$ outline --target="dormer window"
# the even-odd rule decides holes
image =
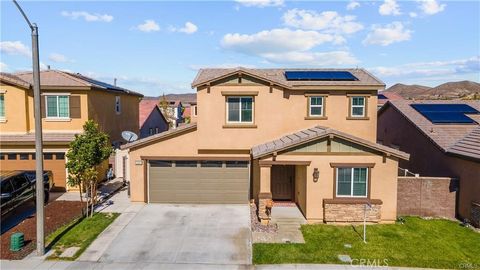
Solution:
[[[229,96],[227,99],[227,123],[253,123],[253,97],[249,96],[236,97]]]

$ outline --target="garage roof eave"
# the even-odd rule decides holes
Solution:
[[[178,135],[182,134],[187,131],[194,130],[196,130],[197,126],[197,123],[191,123],[179,127],[175,129],[173,129],[154,135],[132,142],[125,144],[120,147],[121,150],[128,149],[137,148],[142,146],[148,144],[164,139],[177,136]]]

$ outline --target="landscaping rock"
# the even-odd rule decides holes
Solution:
[[[338,255],[338,259],[342,262],[347,263],[351,263],[352,261],[351,257],[348,255]]]

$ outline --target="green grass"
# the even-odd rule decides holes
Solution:
[[[48,257],[48,259],[74,260],[80,256],[85,250],[107,226],[111,224],[119,215],[118,213],[96,213],[93,217],[87,218],[81,218],[63,226],[51,234],[46,238],[46,242],[49,247],[54,250],[53,254]],[[78,247],[80,248],[73,257],[59,257],[62,252],[69,247]]]
[[[253,244],[253,260],[255,264],[308,263],[337,264],[341,263],[338,259],[338,254],[346,254],[354,259],[353,263],[359,264],[360,259],[369,260],[378,264],[393,266],[443,268],[457,268],[480,269],[480,233],[476,232],[469,228],[462,227],[459,223],[442,219],[426,220],[414,217],[407,217],[404,224],[372,225],[367,227],[367,244],[363,244],[363,227],[359,226],[305,225],[301,228],[306,244]],[[343,244],[351,244],[353,248],[346,248]]]

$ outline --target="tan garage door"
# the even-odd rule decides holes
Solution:
[[[149,168],[149,202],[168,203],[211,203],[228,204],[247,203],[249,196],[249,163],[246,161],[193,161],[184,160],[180,161],[150,161]]]

